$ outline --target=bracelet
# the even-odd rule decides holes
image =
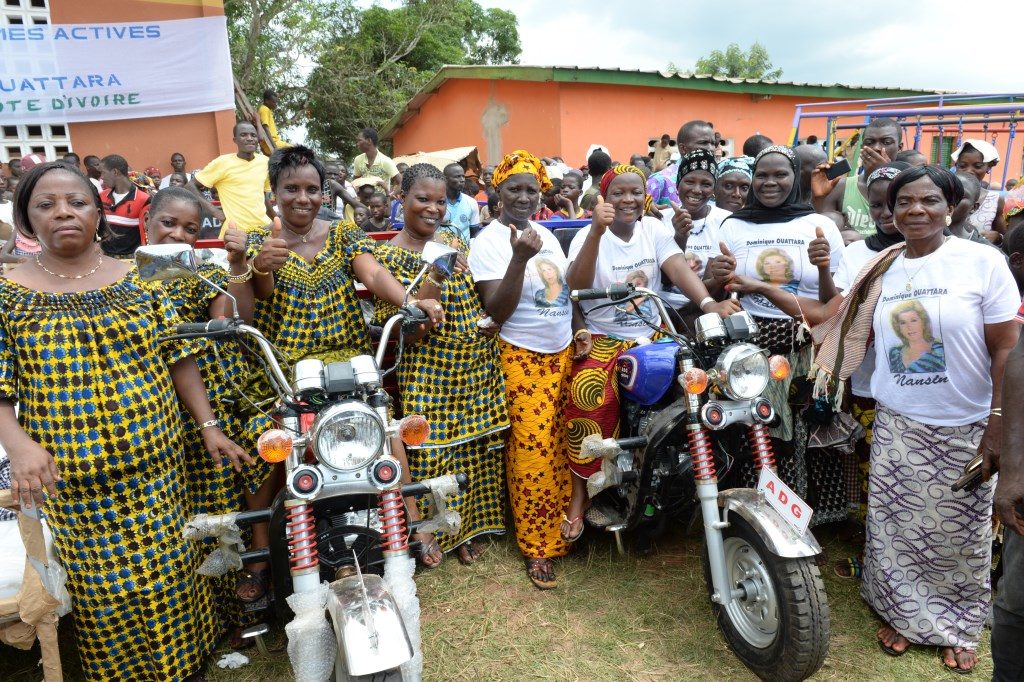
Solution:
[[[991,408],[990,412],[990,416],[995,416],[1002,417],[1002,411],[1001,407],[996,407],[998,408]]]
[[[439,282],[433,278],[431,274],[428,273],[425,277],[426,281],[438,288],[440,291],[444,286],[444,282]]]
[[[703,312],[705,310],[705,306],[709,303],[715,303],[715,298],[708,296],[702,299],[698,305],[699,309]]]
[[[579,339],[581,334],[585,334],[589,337],[593,336],[590,331],[586,329],[579,329],[574,333],[573,337],[574,341]]]
[[[254,274],[262,276],[266,276],[272,274],[270,271],[265,272],[261,271],[255,267],[255,259],[253,259],[249,266]]]
[[[220,427],[220,422],[217,418],[206,421],[199,425],[200,430],[204,430],[210,427]]]
[[[227,278],[228,284],[240,284],[249,281],[253,275],[253,268],[251,264],[248,264],[246,271],[244,273],[237,275],[228,274]]]
[[[405,304],[407,306],[415,306],[419,303],[419,299],[417,298],[412,297],[408,298]]]

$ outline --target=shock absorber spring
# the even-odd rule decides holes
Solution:
[[[700,481],[709,481],[716,478],[716,467],[713,455],[713,451],[708,430],[704,428],[698,428],[690,431],[689,436],[690,452],[695,480]]]
[[[770,439],[767,426],[761,423],[754,423],[749,428],[748,433],[755,463],[759,472],[763,467],[771,467],[774,471],[776,464],[773,449]]]
[[[406,513],[404,503],[400,490],[394,489],[380,493],[379,504],[381,512],[382,531],[381,535],[382,548],[384,552],[408,550],[408,533],[406,521]]]
[[[290,507],[286,513],[286,534],[288,539],[290,568],[293,573],[310,569],[315,569],[319,564],[315,524],[315,519],[312,506],[306,503],[301,503]]]

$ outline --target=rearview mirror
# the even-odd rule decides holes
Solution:
[[[135,261],[141,280],[149,282],[171,280],[196,274],[198,267],[196,261],[196,255],[192,247],[185,245],[167,244],[141,246],[137,249],[135,255]]]
[[[426,264],[436,268],[447,276],[452,275],[458,256],[458,250],[437,242],[427,242],[424,247],[421,257],[422,261]]]

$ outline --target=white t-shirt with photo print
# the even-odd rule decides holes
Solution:
[[[737,274],[765,281],[775,282],[777,286],[798,296],[814,299],[818,298],[819,277],[817,268],[810,263],[807,253],[807,245],[816,238],[816,228],[821,227],[831,247],[831,269],[834,273],[839,264],[844,241],[835,223],[828,217],[818,214],[809,214],[784,223],[756,224],[730,217],[723,222],[720,229],[721,240],[735,257]],[[740,300],[744,309],[755,316],[780,319],[790,317],[761,295],[743,295]]]
[[[533,228],[542,239],[541,251],[526,263],[520,300],[513,313],[501,326],[499,337],[514,345],[539,353],[555,353],[564,350],[572,341],[572,311],[569,299],[569,289],[565,279],[567,262],[559,242],[548,229],[531,221]],[[471,274],[476,282],[503,280],[513,254],[511,243],[511,228],[495,220],[482,230],[473,241],[469,257]]]
[[[708,262],[713,258],[721,254],[719,245],[721,224],[731,213],[712,204],[704,218],[693,219],[693,226],[686,242],[685,256],[688,262],[694,262],[697,266],[696,273],[703,278]],[[686,305],[690,300],[674,286],[667,283],[663,298],[673,306],[678,308]],[[672,225],[673,209],[662,209],[662,222],[674,233],[674,229]]]
[[[882,293],[874,312],[875,369],[871,383],[871,393],[880,405],[922,423],[938,426],[962,426],[983,420],[989,413],[992,390],[991,360],[985,341],[984,325],[1012,321],[1022,301],[1004,257],[995,249],[962,239],[949,238],[939,249],[923,258],[907,260],[899,255],[882,278]],[[912,278],[911,291],[906,287]]]
[[[617,283],[630,283],[656,291],[661,291],[661,267],[670,257],[684,253],[675,241],[673,231],[654,217],[645,217],[635,225],[629,242],[624,241],[607,229],[600,240],[594,280],[590,287],[604,288]],[[629,339],[650,336],[653,332],[650,326],[629,312],[617,309],[626,305],[656,327],[660,326],[660,318],[652,301],[642,298],[639,303],[628,303],[621,306],[603,306],[608,300],[582,301],[579,304],[587,319],[587,327],[594,333]],[[569,247],[568,262],[572,263],[578,255],[592,227],[587,226],[575,235]]]

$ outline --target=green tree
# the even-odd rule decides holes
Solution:
[[[513,13],[498,9],[484,9],[472,0],[406,0],[402,5],[391,9],[375,5],[361,11],[354,9],[333,21],[331,39],[320,49],[306,85],[309,136],[322,150],[347,157],[354,153],[354,140],[358,129],[368,126],[380,128],[426,83],[437,69],[446,64],[517,63],[521,51],[516,18]]]
[[[697,60],[695,67],[695,74],[718,76],[771,80],[775,80],[782,76],[782,68],[774,68],[767,50],[762,44],[755,42],[748,51],[744,51],[737,43],[730,43],[724,51],[714,50],[707,56]]]

